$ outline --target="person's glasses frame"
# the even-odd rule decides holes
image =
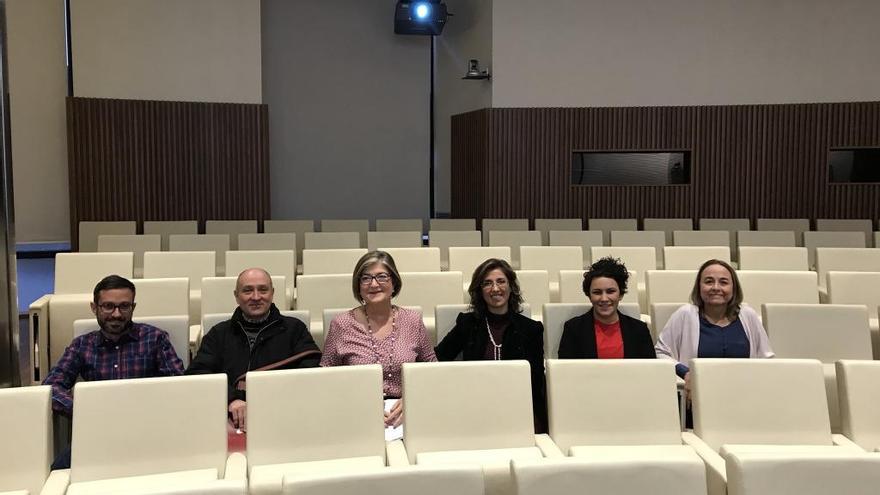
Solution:
[[[112,314],[118,309],[121,314],[127,314],[133,311],[137,303],[131,302],[125,302],[117,304],[109,302],[104,302],[97,305],[100,311],[104,314]]]
[[[370,274],[363,274],[359,277],[359,281],[360,285],[365,286],[371,285],[374,280],[381,285],[385,285],[391,282],[392,278],[390,274],[382,272],[374,275]]]
[[[506,288],[508,285],[508,281],[505,279],[500,279],[496,280],[485,280],[481,282],[480,287],[485,290],[490,289],[496,286],[500,289]]]

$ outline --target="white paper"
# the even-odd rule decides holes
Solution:
[[[391,441],[403,438],[403,426],[402,422],[400,426],[394,427],[389,426],[385,428],[385,441]],[[398,399],[384,399],[384,412],[390,412],[391,408],[400,400]]]

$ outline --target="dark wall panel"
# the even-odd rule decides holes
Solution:
[[[855,103],[676,107],[583,108],[492,108],[459,115],[452,119],[452,214],[456,217],[496,218],[513,217],[541,218],[548,217],[614,218],[632,217],[865,218],[877,219],[880,214],[880,184],[828,184],[827,153],[832,147],[880,146],[880,102]],[[692,176],[691,185],[661,186],[572,186],[570,182],[571,152],[575,150],[613,151],[686,149],[692,152]]]
[[[268,111],[266,105],[125,100],[84,98],[68,98],[67,105],[72,238],[76,243],[78,221],[152,220],[265,219],[269,217],[269,199]]]

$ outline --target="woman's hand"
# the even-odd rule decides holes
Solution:
[[[391,407],[390,411],[384,412],[384,422],[386,427],[395,427],[399,426],[402,422],[403,416],[403,411],[402,407],[403,403],[403,399],[401,398]]]
[[[691,373],[689,370],[684,377],[684,389],[686,401],[689,404],[691,401],[691,397],[692,393],[691,388]]]

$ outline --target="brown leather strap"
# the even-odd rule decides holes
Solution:
[[[314,349],[301,352],[284,359],[249,371],[265,371],[279,369],[289,364],[313,355],[321,356],[321,351]],[[235,388],[238,390],[245,390],[246,373],[237,378],[235,382]]]

